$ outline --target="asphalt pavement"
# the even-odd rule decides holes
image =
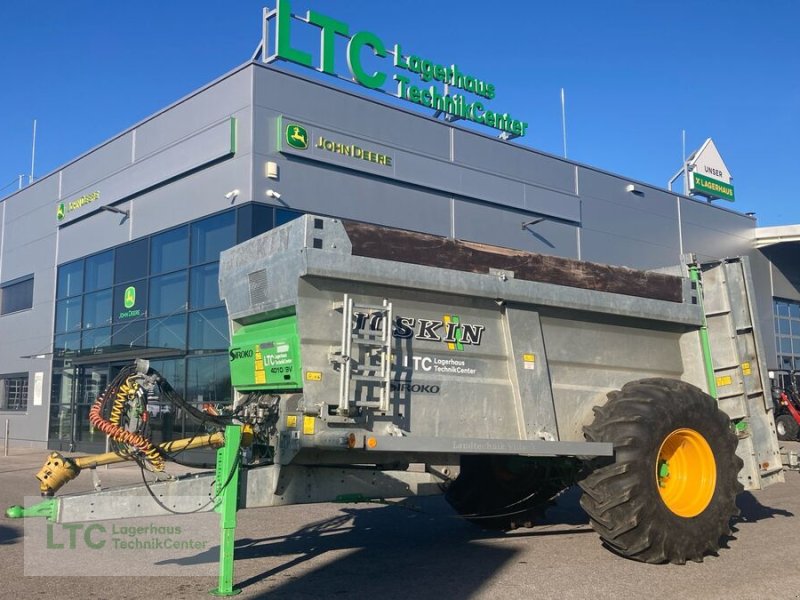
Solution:
[[[578,504],[579,490],[571,489],[561,496],[542,524],[507,534],[486,534],[456,516],[441,497],[415,499],[407,506],[363,504],[317,504],[240,511],[236,539],[235,582],[243,598],[308,599],[324,598],[415,599],[617,599],[621,598],[698,599],[800,599],[800,575],[791,566],[791,557],[799,555],[800,473],[787,472],[786,483],[739,496],[740,515],[728,547],[698,563],[683,565],[647,565],[621,558],[604,549]],[[130,576],[121,552],[116,576],[82,576],[78,566],[74,576],[24,576],[23,521],[4,518],[0,523],[0,597],[26,600],[30,598],[91,599],[208,598],[217,578],[209,576]],[[10,457],[0,457],[0,504],[5,508],[39,492],[34,475],[44,460],[47,451],[13,450]],[[127,465],[98,470],[103,486],[114,486],[140,482],[140,469]],[[84,472],[63,493],[92,489],[92,477]],[[215,569],[216,547],[196,556]]]

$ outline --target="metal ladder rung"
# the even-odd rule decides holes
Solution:
[[[354,335],[352,338],[353,342],[360,345],[368,345],[383,346],[387,346],[386,340],[380,339],[370,339],[364,336]]]

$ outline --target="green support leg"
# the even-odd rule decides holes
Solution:
[[[217,452],[215,489],[217,498],[216,510],[220,515],[220,553],[218,587],[210,592],[213,596],[231,596],[239,594],[241,590],[233,589],[235,531],[237,520],[239,472],[239,455],[241,439],[241,428],[237,426],[227,426],[225,430],[225,444]]]
[[[707,382],[709,395],[716,399],[718,398],[718,393],[716,384],[716,380],[712,357],[706,317],[703,302],[703,292],[699,266],[696,263],[689,266],[690,281],[695,282],[700,306],[703,313],[702,324],[700,331],[700,337],[704,366]]]

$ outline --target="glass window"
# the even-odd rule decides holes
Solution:
[[[34,279],[31,277],[27,279],[3,286],[0,290],[0,314],[8,314],[32,308],[33,300],[33,291]]]
[[[230,373],[227,355],[219,355],[215,356],[196,356],[187,358],[187,400],[196,404],[209,403],[230,403],[232,398]]]
[[[234,245],[236,240],[235,217],[235,211],[230,211],[193,223],[191,227],[191,264],[199,264],[218,260],[220,252]]]
[[[81,336],[80,331],[76,333],[72,333],[56,335],[54,341],[54,352],[56,355],[68,352],[77,352],[80,348],[80,344]]]
[[[794,319],[800,319],[800,303],[793,302],[789,306],[789,315]]]
[[[88,328],[99,327],[109,325],[112,320],[112,291],[109,289],[84,295],[84,306],[83,327]]]
[[[214,306],[218,306],[221,302],[218,283],[219,263],[212,263],[191,269],[190,301],[190,308],[194,309]]]
[[[28,396],[28,374],[0,376],[0,410],[17,411],[23,411],[27,410]]]
[[[113,326],[112,345],[116,346],[143,347],[146,345],[146,320],[137,320]]]
[[[214,351],[227,350],[229,345],[228,338],[228,323],[225,308],[216,308],[189,313],[189,349],[200,351]]]
[[[303,213],[295,211],[284,209],[276,209],[275,216],[275,227],[279,226],[289,222],[303,215]]]
[[[56,333],[68,332],[81,329],[81,297],[77,297],[59,301],[56,304]]]
[[[120,283],[133,280],[147,276],[148,258],[148,240],[144,239],[127,244],[116,249],[114,271],[114,279],[115,283]]]
[[[81,260],[58,267],[57,299],[75,295],[82,292],[83,272],[83,261],[79,261]]]
[[[155,274],[162,273],[184,268],[188,265],[189,244],[188,233],[188,227],[183,227],[171,230],[155,236],[151,240],[150,273]]]
[[[111,327],[101,327],[95,329],[85,330],[82,335],[81,349],[90,351],[109,346],[111,345]]]
[[[790,329],[789,320],[784,318],[780,318],[782,319],[778,319],[778,333],[785,335],[789,335]]]
[[[180,314],[174,316],[158,319],[152,319],[149,321],[148,336],[148,347],[170,348],[183,351],[186,346],[186,314]]]
[[[109,287],[113,284],[114,251],[112,250],[90,257],[85,260],[85,291],[88,292]]]
[[[185,389],[185,359],[181,358],[163,359],[150,361],[150,366],[161,374],[170,384],[177,393],[184,397]]]
[[[241,242],[249,239],[267,231],[273,228],[274,212],[273,207],[255,203],[251,203],[239,209],[237,220],[237,240]]]
[[[779,349],[781,353],[786,354],[792,354],[792,349],[791,338],[787,337],[779,337]]]
[[[149,316],[155,316],[175,314],[177,312],[186,310],[187,300],[187,271],[181,271],[172,274],[151,278],[150,283],[150,298],[148,308],[147,306]]]
[[[113,321],[120,322],[142,318],[147,315],[147,293],[148,289],[147,280],[141,280],[124,285],[121,285],[114,288],[113,308]]]

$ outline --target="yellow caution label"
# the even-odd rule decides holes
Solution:
[[[732,384],[732,378],[733,377],[725,375],[727,376],[720,376],[716,378],[716,385],[719,387],[727,386]]]
[[[315,432],[315,420],[316,420],[314,416],[303,416],[303,435],[313,435]]]
[[[306,380],[311,381],[321,381],[322,379],[322,373],[320,372],[312,372],[310,371],[306,373]]]
[[[535,369],[535,355],[531,353],[531,354],[522,354],[523,362],[523,368],[527,370],[531,370]]]
[[[751,373],[751,365],[749,362],[746,362],[742,363],[742,368],[743,374],[747,376],[752,374]]]
[[[286,424],[287,428],[296,428],[297,426],[297,416],[295,415],[287,415],[286,418]]]
[[[265,384],[266,382],[266,377],[265,373],[262,369],[261,371],[256,371],[255,373],[255,377],[254,379],[256,384]]]

